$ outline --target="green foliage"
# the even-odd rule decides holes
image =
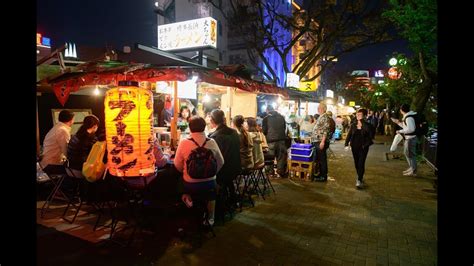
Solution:
[[[387,18],[394,23],[399,28],[399,32],[401,36],[408,40],[410,47],[415,53],[414,58],[407,58],[407,64],[397,66],[402,73],[402,77],[397,80],[390,80],[387,84],[387,91],[390,96],[390,101],[396,103],[411,103],[412,109],[424,113],[431,124],[435,124],[437,120],[437,113],[432,110],[437,110],[437,99],[436,95],[437,83],[437,4],[436,0],[390,0],[390,9],[384,12],[383,17]],[[397,55],[397,57],[405,57],[402,55]]]
[[[383,16],[395,23],[400,28],[400,35],[407,39],[411,47],[416,53],[421,52],[428,54],[432,54],[436,52],[437,31],[437,0],[410,0],[406,1],[390,0],[391,9],[384,12]]]

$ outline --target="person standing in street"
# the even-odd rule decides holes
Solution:
[[[396,119],[391,119],[403,129],[395,131],[405,137],[404,146],[404,153],[407,159],[408,164],[409,168],[403,171],[403,175],[408,176],[416,176],[417,172],[416,151],[417,137],[415,133],[416,128],[415,117],[418,114],[414,111],[410,111],[410,106],[407,104],[403,104],[400,108],[400,112],[403,116],[402,122]]]
[[[362,188],[364,182],[363,178],[365,170],[365,163],[369,149],[369,148],[373,143],[373,139],[375,136],[375,128],[371,124],[366,121],[367,111],[366,109],[359,109],[356,114],[356,122],[352,123],[350,127],[349,132],[345,141],[345,149],[348,150],[349,148],[349,143],[352,150],[353,157],[356,170],[357,174],[356,185],[357,188]]]
[[[330,130],[330,119],[332,119],[327,113],[327,105],[324,103],[319,103],[318,110],[320,115],[316,122],[315,126],[312,133],[312,142],[316,150],[316,155],[313,159],[318,165],[319,171],[319,175],[313,177],[314,181],[318,181],[323,182],[327,181],[328,174],[327,155],[327,149],[329,148],[330,140],[329,132]]]
[[[286,125],[285,118],[281,114],[274,110],[273,105],[267,105],[267,112],[268,114],[262,121],[263,132],[266,137],[270,152],[276,156],[277,164],[277,172],[280,177],[287,177],[287,148],[285,142],[287,136],[286,131]]]

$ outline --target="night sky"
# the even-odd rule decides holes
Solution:
[[[77,45],[86,45],[103,47],[107,44],[119,48],[125,45],[132,46],[137,43],[149,46],[157,46],[156,30],[157,22],[156,15],[153,11],[155,0],[83,0],[79,1],[61,0],[37,0],[37,31],[50,38],[53,48],[67,42],[73,42]],[[410,53],[406,41],[392,41],[392,42],[366,47],[340,57],[336,68],[349,71],[355,69],[373,69],[386,68],[388,59],[393,52]]]

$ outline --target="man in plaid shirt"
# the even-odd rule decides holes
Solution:
[[[313,160],[318,164],[319,174],[318,176],[314,176],[313,180],[323,182],[327,181],[328,172],[327,159],[327,154],[326,152],[329,147],[330,138],[329,135],[330,128],[329,119],[331,119],[327,113],[327,107],[325,103],[319,103],[318,112],[320,115],[316,122],[312,132],[312,141],[316,151],[316,155]]]

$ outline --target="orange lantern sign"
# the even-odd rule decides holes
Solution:
[[[155,172],[155,159],[153,153],[153,99],[151,91],[138,87],[138,82],[137,84],[129,82],[127,85],[133,86],[121,86],[111,89],[106,92],[105,103],[105,119],[108,157],[108,168],[111,175],[122,177],[128,177],[147,176]]]
[[[401,76],[401,72],[398,71],[397,67],[391,67],[388,72],[388,75],[390,79],[399,79]]]

